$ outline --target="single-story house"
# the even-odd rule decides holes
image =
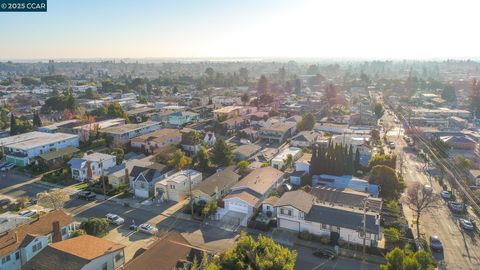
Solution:
[[[312,175],[312,186],[316,187],[317,186],[326,186],[343,190],[348,188],[353,190],[362,192],[366,192],[375,197],[378,197],[380,189],[378,185],[374,184],[370,184],[367,180],[360,179],[351,175],[337,176],[324,174],[320,175]]]

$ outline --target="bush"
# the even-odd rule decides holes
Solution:
[[[302,231],[298,233],[298,238],[299,238],[303,240],[307,240],[309,241],[313,239],[313,235],[309,232],[305,230],[306,231]]]
[[[105,236],[108,232],[109,221],[105,218],[96,218],[92,217],[87,220],[88,221],[83,221],[80,225],[80,229],[84,230],[87,234],[99,237]]]

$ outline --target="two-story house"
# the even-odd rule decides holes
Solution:
[[[173,174],[160,181],[155,184],[155,198],[162,201],[167,201],[169,200],[178,202],[187,197],[189,193],[190,187],[195,188],[202,180],[202,173],[191,169],[187,169]]]
[[[275,205],[277,217],[277,224],[279,228],[299,232],[306,231],[313,234],[329,236],[332,242],[336,242],[341,239],[348,242],[362,244],[363,242],[363,222],[364,214],[363,210],[350,207],[339,206],[329,203],[323,203],[317,202],[315,196],[300,190],[287,192],[282,195]],[[375,212],[367,211],[365,214],[366,221],[365,232],[367,242],[369,246],[377,246],[377,243],[381,238],[380,215]]]
[[[29,222],[23,224],[0,235],[0,256],[1,260],[0,269],[4,270],[15,270],[20,269],[26,263],[36,256],[39,252],[53,242],[58,242],[70,238],[71,233],[75,230],[77,226],[72,217],[61,210],[57,210],[41,215]]]
[[[231,188],[231,192],[224,199],[224,210],[219,211],[219,215],[224,215],[231,211],[243,214],[241,219],[238,225],[246,226],[249,220],[254,214],[260,206],[262,201],[267,197],[269,193],[283,183],[283,179],[284,173],[272,167],[262,167],[254,170],[238,182]]]
[[[72,158],[68,163],[70,166],[72,177],[73,179],[81,181],[89,180],[98,178],[110,168],[116,165],[116,156],[111,155],[102,153],[94,152],[96,153],[87,154],[80,158]]]
[[[259,132],[259,137],[264,140],[278,143],[282,143],[283,142],[288,138],[294,135],[296,130],[296,122],[285,122],[281,121],[268,126],[263,127]]]
[[[60,242],[53,243],[45,248],[34,258],[21,268],[27,270],[33,269],[38,270],[66,269],[71,270],[89,270],[91,269],[112,270],[118,269],[124,265],[125,261],[124,245],[112,242],[108,240],[88,235],[83,235]]]
[[[230,192],[230,188],[239,181],[240,175],[235,172],[235,166],[229,166],[217,172],[204,180],[196,186],[193,190],[193,195],[196,200],[202,200],[206,202],[213,200],[218,200]]]
[[[139,136],[131,139],[131,144],[132,148],[139,149],[149,154],[153,153],[156,149],[172,144],[181,142],[182,138],[182,133],[177,129],[173,129],[165,128],[156,131]]]
[[[165,178],[169,171],[168,167],[162,164],[158,163],[153,164],[145,167],[141,166],[134,166],[131,171],[129,175],[129,180],[132,191],[135,196],[141,198],[149,198],[154,196],[155,194],[154,188],[156,183]]]

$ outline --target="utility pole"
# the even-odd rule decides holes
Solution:
[[[194,216],[193,201],[192,190],[191,177],[191,173],[193,172],[189,171],[187,172],[189,184],[189,195],[190,199],[189,204],[190,204],[191,212],[192,220]]]
[[[104,172],[103,159],[100,159],[101,173],[101,178],[103,187],[104,199],[105,200],[107,199],[106,194],[106,185],[104,177]]]
[[[366,216],[368,204],[368,199],[370,195],[367,195],[367,197],[365,197],[363,207],[363,232],[362,230],[363,236],[362,234],[363,240],[362,258],[364,260],[365,260],[366,250]]]

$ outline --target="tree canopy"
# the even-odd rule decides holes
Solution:
[[[80,229],[84,230],[87,234],[99,237],[103,237],[104,236],[108,233],[109,229],[108,230],[109,223],[107,219],[105,218],[99,218],[91,217],[87,220],[80,223]]]
[[[315,124],[316,120],[315,115],[311,113],[307,113],[302,116],[302,120],[301,121],[297,123],[297,131],[308,131],[312,130]]]
[[[218,138],[220,139],[217,139],[212,149],[212,152],[211,161],[215,164],[219,166],[227,166],[231,164],[233,160],[233,155],[232,150],[231,148],[223,138]]]
[[[383,165],[378,165],[373,167],[371,171],[370,176],[369,182],[380,186],[380,196],[386,199],[398,198],[403,190],[405,186],[404,182],[398,177],[395,171],[391,168],[387,166]]]
[[[380,266],[380,270],[431,270],[435,269],[435,263],[430,255],[426,252],[422,250],[407,255],[403,250],[398,247],[387,253],[386,257],[387,263]]]
[[[176,170],[179,171],[187,168],[191,164],[192,160],[191,158],[187,157],[183,151],[179,149],[169,155],[168,165],[172,167]]]

